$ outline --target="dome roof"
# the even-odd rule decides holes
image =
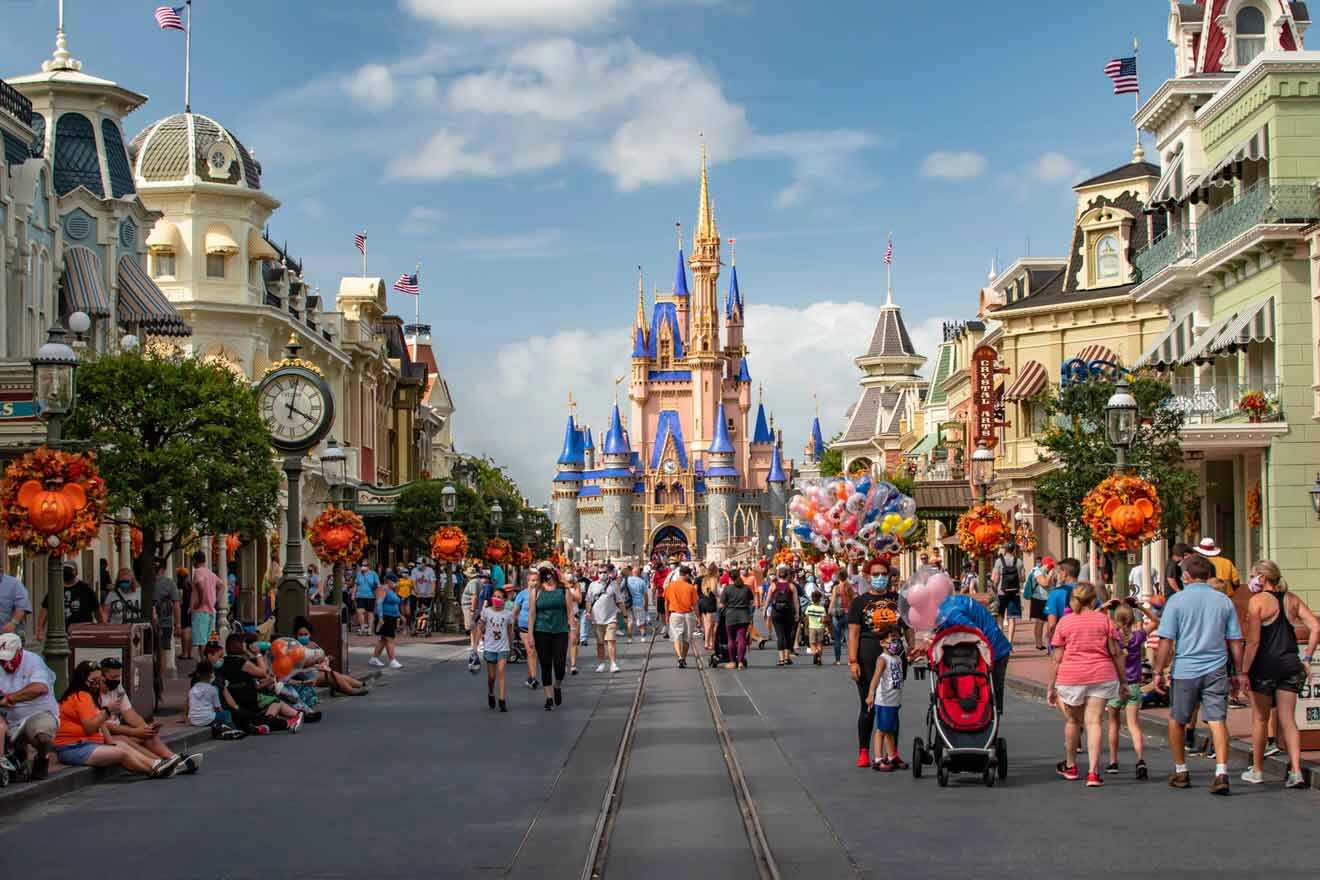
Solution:
[[[149,125],[132,140],[129,151],[134,177],[141,183],[182,182],[190,176],[201,181],[229,184],[255,190],[260,190],[261,166],[233,133],[208,117],[193,113],[180,113],[165,118]]]

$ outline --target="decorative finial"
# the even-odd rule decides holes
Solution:
[[[617,377],[614,381],[614,404],[617,409],[619,396],[619,385],[626,379],[626,374]]]
[[[683,247],[682,226],[681,222],[675,222],[678,248],[681,251]]]
[[[812,394],[815,413],[816,418],[819,418],[820,409],[819,404],[818,395],[815,393]]]
[[[694,234],[694,249],[696,241],[714,241],[718,246],[718,235],[709,193],[707,152],[703,133],[701,147],[701,167],[698,221]]]
[[[1132,163],[1139,163],[1144,162],[1145,158],[1144,150],[1140,142],[1138,141],[1134,148],[1132,155]]]
[[[52,58],[42,64],[42,70],[48,72],[58,70],[81,70],[82,66],[81,62],[72,58],[69,51],[64,29],[64,17],[63,0],[58,0],[57,9],[57,30],[55,48]]]
[[[730,249],[730,262],[731,266],[736,266],[736,254],[735,245],[736,239],[731,237],[732,238],[726,239]]]
[[[568,394],[568,406],[570,410],[570,415],[575,415],[576,411],[577,404],[574,400],[572,391],[570,390]]]
[[[638,265],[637,303],[636,326],[639,328],[645,328],[645,301],[644,278],[641,264]]]
[[[758,404],[763,403],[764,391],[764,383],[758,383]]]

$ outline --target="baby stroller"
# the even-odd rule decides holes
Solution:
[[[708,664],[710,668],[717,668],[718,665],[732,662],[732,656],[728,642],[725,617],[726,612],[723,607],[718,611],[714,644],[714,652],[709,656]]]
[[[980,773],[984,784],[991,788],[997,779],[1006,779],[1008,769],[1006,743],[999,735],[999,718],[996,710],[992,668],[992,648],[983,634],[968,626],[951,626],[938,633],[929,651],[931,697],[927,717],[927,738],[915,738],[911,766],[914,777],[921,778],[923,766],[934,764],[940,787],[947,786],[952,773]]]
[[[427,598],[417,597],[416,610],[413,617],[412,626],[412,633],[414,637],[427,638],[432,635],[434,622],[433,617],[435,610],[433,606],[434,597]]]

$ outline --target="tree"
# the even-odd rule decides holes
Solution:
[[[831,477],[841,475],[843,471],[843,454],[841,449],[837,449],[834,445],[842,436],[842,430],[827,441],[825,450],[821,457],[820,462],[821,473],[823,477]]]
[[[134,352],[102,356],[79,367],[77,407],[65,427],[68,438],[85,441],[98,456],[99,470],[107,486],[110,511],[129,509],[144,538],[137,573],[143,588],[143,608],[149,608],[154,596],[153,562],[202,535],[244,534],[250,537],[266,533],[277,509],[281,475],[275,464],[269,434],[259,414],[256,397],[246,380],[219,366],[191,357]]]
[[[1036,481],[1036,503],[1038,511],[1056,523],[1068,526],[1069,531],[1087,538],[1091,536],[1082,518],[1082,502],[1086,495],[1115,469],[1116,454],[1105,435],[1105,406],[1114,389],[1114,383],[1106,377],[1093,377],[1085,381],[1074,383],[1055,395],[1038,397],[1033,403],[1045,405],[1050,424],[1037,444],[1047,452],[1043,459],[1059,465]],[[1128,453],[1129,470],[1154,484],[1163,507],[1162,529],[1171,538],[1175,536],[1189,510],[1199,501],[1197,476],[1182,466],[1182,450],[1179,438],[1186,414],[1166,404],[1172,393],[1169,384],[1153,376],[1138,373],[1130,378],[1132,393],[1138,403],[1139,426]]]

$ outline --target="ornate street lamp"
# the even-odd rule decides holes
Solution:
[[[1106,404],[1105,411],[1106,437],[1116,453],[1116,471],[1126,471],[1128,451],[1135,436],[1137,425],[1137,401],[1130,391],[1130,384],[1126,377],[1120,377],[1113,393]],[[1116,555],[1113,571],[1114,595],[1124,596],[1128,593],[1129,566],[1127,552]]]
[[[1320,519],[1320,473],[1318,473],[1315,483],[1310,490],[1311,502],[1318,519]]]
[[[497,537],[500,535],[500,528],[503,518],[503,511],[501,506],[497,500],[493,503],[489,513],[489,517],[490,523]]]
[[[995,468],[995,456],[984,440],[979,440],[977,446],[971,457],[971,478],[977,489],[979,502],[984,505],[987,501],[989,489],[996,477]],[[978,558],[978,590],[984,593],[987,589],[989,570],[988,559],[983,555]]]
[[[338,503],[341,491],[347,488],[346,457],[344,450],[332,436],[326,440],[326,450],[321,454],[320,459],[323,475],[329,487],[332,501]],[[342,582],[344,575],[343,564],[337,562],[332,573],[329,603],[332,608],[339,608],[342,600]],[[344,492],[345,497],[349,493]]]
[[[55,323],[48,332],[48,338],[31,361],[33,372],[33,397],[36,414],[46,423],[46,445],[53,450],[61,445],[63,420],[73,413],[76,397],[76,354],[66,341],[67,333],[61,325]],[[55,553],[47,553],[48,624],[43,654],[48,666],[56,673],[56,693],[62,693],[67,684],[69,647],[67,639],[61,557]]]
[[[455,513],[457,501],[457,494],[455,489],[452,484],[446,484],[441,491],[441,510],[446,523],[452,522],[453,513]]]

